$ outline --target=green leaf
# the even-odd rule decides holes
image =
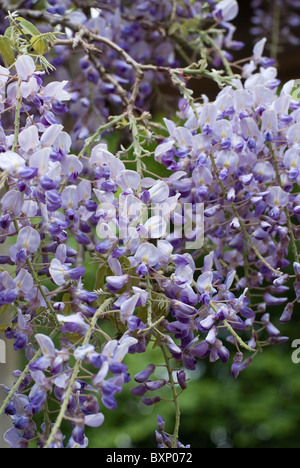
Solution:
[[[37,53],[39,55],[43,55],[45,52],[45,47],[44,40],[38,36],[32,36],[31,40],[30,41],[33,48]]]
[[[20,23],[19,25],[22,30],[24,34],[28,34],[32,36],[38,36],[40,35],[40,31],[30,22],[29,21],[24,19],[21,17],[17,17],[17,19]]]
[[[64,315],[69,315],[69,314],[71,311],[71,298],[69,294],[65,293],[62,298],[62,300],[61,302],[65,304],[65,307],[62,313]]]
[[[7,28],[4,34],[4,36],[9,38],[9,39],[13,40],[14,34],[14,28],[15,27],[11,26]]]
[[[162,339],[160,335],[158,334],[154,343],[153,344],[152,349],[154,349],[161,344]]]
[[[179,34],[181,29],[181,28],[180,24],[179,24],[175,22],[170,26],[168,33],[170,34],[168,35],[172,35]]]
[[[0,308],[0,318],[3,314],[4,316],[4,314],[8,308],[8,304],[6,304]]]
[[[8,324],[1,324],[0,327],[0,333],[4,333],[6,329],[11,325]]]
[[[94,289],[96,290],[103,289],[105,284],[105,278],[107,274],[108,270],[106,263],[102,263],[99,267],[97,273],[96,272],[95,284]]]
[[[3,60],[5,67],[9,67],[10,66],[15,62],[15,58],[14,51],[13,43],[9,37],[4,36],[0,36],[0,53],[3,59]]]

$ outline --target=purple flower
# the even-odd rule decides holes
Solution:
[[[144,383],[145,382],[149,379],[150,375],[152,375],[155,370],[155,366],[153,364],[149,364],[145,369],[134,376],[135,381],[140,383]]]
[[[248,358],[244,360],[243,354],[240,352],[238,352],[234,357],[232,366],[231,367],[231,371],[234,379],[238,378],[239,374],[249,366],[252,360],[251,358]]]
[[[62,263],[55,257],[51,262],[49,270],[51,277],[55,284],[60,286],[64,284],[68,279],[72,280],[79,281],[81,277],[85,274],[85,268],[81,267],[70,269],[69,267]]]
[[[156,397],[148,398],[142,398],[142,402],[147,406],[151,406],[159,402],[160,400],[161,402],[161,398],[158,396],[154,396]]]
[[[270,322],[270,316],[267,312],[267,314],[264,314],[261,319],[268,333],[271,337],[277,337],[280,335],[280,331]]]
[[[4,441],[12,448],[27,448],[28,446],[28,441],[21,436],[16,428],[10,428],[5,432],[4,437]]]
[[[199,358],[202,359],[206,358],[209,354],[209,343],[206,341],[202,341],[202,342],[195,346],[191,351],[193,355],[194,356]]]
[[[26,226],[20,230],[18,235],[16,244],[10,247],[9,251],[11,260],[15,261],[19,252],[22,251],[26,252],[26,254],[30,254],[34,253],[38,250],[40,243],[40,236],[38,232],[30,226]]]
[[[19,76],[22,80],[28,80],[28,78],[32,76],[36,69],[36,67],[34,61],[30,56],[26,55],[22,55],[17,58],[15,65],[17,72]]]
[[[239,10],[238,4],[236,0],[222,0],[216,5],[214,13],[214,17],[216,21],[230,21],[234,19],[237,15]]]
[[[126,275],[118,276],[107,276],[106,279],[108,289],[113,292],[117,292],[121,289],[122,289],[125,284],[129,281],[130,277],[127,273]]]

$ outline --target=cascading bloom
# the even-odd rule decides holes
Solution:
[[[253,12],[251,32],[255,38],[266,37],[271,41],[273,29],[277,28],[276,40],[279,42],[279,46],[283,49],[289,45],[296,46],[300,44],[300,38],[297,32],[297,28],[299,27],[300,17],[299,11],[300,5],[297,0],[289,0],[286,2],[279,0],[274,1],[268,0],[252,0],[251,5]]]
[[[156,66],[175,67],[179,65],[173,38],[167,33],[172,23],[176,34],[175,24],[180,25],[196,19],[204,30],[213,21],[218,24],[218,32],[215,36],[218,46],[227,51],[241,49],[243,44],[233,39],[235,28],[231,22],[238,15],[238,2],[234,0],[224,0],[220,2],[200,0],[192,2],[181,2],[174,11],[173,0],[149,1],[139,0],[126,5],[120,1],[98,2],[98,7],[101,14],[97,15],[96,8],[90,18],[86,9],[77,5],[76,12],[72,8],[72,3],[64,0],[52,0],[45,11],[47,15],[43,25],[43,30],[49,30],[49,23],[47,18],[51,17],[51,24],[64,24],[64,15],[69,26],[68,37],[75,37],[77,25],[83,25],[88,29],[109,39],[118,44],[138,62],[144,64],[152,63]],[[70,112],[74,125],[71,133],[73,144],[80,148],[82,141],[88,137],[91,129],[96,130],[95,125],[94,113],[102,120],[106,120],[111,111],[117,107],[121,107],[124,100],[119,91],[120,86],[124,88],[125,96],[130,96],[130,91],[135,79],[135,70],[124,58],[103,44],[101,46],[102,54],[99,66],[87,54],[81,54],[79,64],[82,72],[70,77]],[[56,86],[51,82],[48,89],[46,85],[43,98],[39,104],[45,108],[45,119],[52,123],[67,112],[67,108],[59,90],[53,93],[52,88]],[[164,81],[163,75],[150,71],[145,73],[140,88],[136,104],[138,108],[149,109],[151,97],[156,81],[160,82]],[[35,98],[36,74],[32,61],[28,59],[27,63],[19,63],[20,76],[25,80],[22,86],[27,97]],[[56,55],[52,61],[59,74],[65,67],[72,66],[73,57],[69,48],[62,45],[55,46]],[[218,54],[213,51],[214,66],[221,66]],[[104,72],[113,74],[113,81],[106,77]],[[89,87],[93,88],[93,100],[90,96]]]

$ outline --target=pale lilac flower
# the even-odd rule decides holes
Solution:
[[[216,161],[216,165],[218,169],[221,169],[220,176],[221,174],[221,178],[226,178],[228,174],[229,174],[235,171],[239,163],[239,158],[236,152],[234,151],[223,150],[218,153]]]
[[[255,167],[254,165],[253,173],[256,178],[259,182],[270,182],[275,179],[276,175],[275,169],[269,161],[263,161],[256,163]]]
[[[277,115],[275,111],[271,109],[272,110],[266,110],[262,115],[262,125],[261,129],[264,133],[264,138],[266,142],[272,142],[275,137],[277,136],[278,132],[278,122]]]
[[[292,147],[286,151],[284,155],[283,162],[284,166],[289,169],[288,176],[289,174],[289,178],[294,179],[298,177],[299,176],[300,166],[300,152],[298,148]]]
[[[61,162],[62,174],[68,177],[70,181],[73,175],[76,182],[79,173],[80,175],[83,169],[83,166],[79,159],[78,160],[77,156],[71,154],[64,157]]]
[[[90,427],[99,427],[103,424],[104,420],[104,416],[103,413],[97,413],[99,414],[94,414],[86,415],[84,418],[84,424]]]
[[[126,323],[126,322],[133,314],[138,302],[140,298],[138,294],[135,294],[130,298],[123,302],[120,309],[120,319],[122,323]]]
[[[269,192],[266,198],[266,201],[270,207],[286,207],[289,201],[289,197],[288,193],[284,192],[284,190],[280,187],[272,187],[269,191]]]
[[[154,216],[150,218],[149,218],[143,226],[140,226],[144,229],[140,231],[143,238],[154,239],[158,239],[163,238],[166,233],[167,229],[167,223],[163,217],[161,216]]]
[[[165,201],[169,196],[169,186],[163,181],[159,181],[149,189],[151,203],[155,204],[156,203],[160,203]]]
[[[50,83],[44,88],[43,92],[43,96],[47,98],[51,97],[61,101],[67,100],[71,99],[69,94],[65,89],[68,83],[66,80],[64,80],[60,82],[54,81]]]
[[[23,151],[27,153],[34,150],[35,149],[40,145],[39,136],[38,130],[36,126],[33,125],[29,127],[24,129],[19,135],[18,140],[20,146],[22,150]]]
[[[141,179],[139,175],[135,171],[129,170],[123,170],[118,174],[116,178],[116,182],[123,191],[127,191],[129,188],[132,192],[138,189]]]
[[[130,276],[127,274],[119,276],[107,276],[106,279],[107,285],[110,290],[114,292],[117,292],[124,287],[126,283],[130,280]]]
[[[25,256],[24,259],[25,260],[28,254],[34,254],[38,249],[41,241],[39,233],[36,230],[29,226],[21,228],[18,235],[16,244],[12,245],[9,250],[11,259],[15,261],[20,253],[23,252]]]
[[[0,83],[6,83],[10,76],[10,71],[6,68],[2,66],[0,66]]]
[[[27,448],[28,446],[28,441],[24,438],[23,438],[15,427],[7,430],[4,435],[4,441],[12,448]]]
[[[148,271],[148,267],[154,267],[157,263],[159,260],[159,250],[152,244],[146,242],[146,243],[141,244],[138,248],[136,253],[133,258],[135,266],[136,265],[144,266],[145,267],[140,270],[144,274]]]
[[[220,21],[230,21],[234,19],[237,15],[239,10],[239,8],[238,4],[236,0],[223,0],[219,2],[218,3],[215,8],[214,15],[215,20]]]
[[[12,176],[17,175],[19,175],[19,171],[23,168],[24,168],[26,163],[25,159],[16,153],[11,151],[6,151],[5,153],[1,153],[0,164],[0,168],[4,171],[8,171]]]
[[[34,98],[38,91],[39,91],[40,87],[35,77],[31,76],[28,81],[29,82],[23,81],[21,84],[20,89],[22,97],[29,100]]]
[[[21,79],[25,81],[33,75],[36,69],[36,66],[33,59],[29,56],[27,55],[22,55],[17,58],[15,65],[18,75]]]
[[[83,337],[86,333],[88,329],[88,325],[81,314],[80,313],[76,313],[68,316],[60,314],[57,314],[57,318],[58,322],[60,322],[64,324],[62,328],[62,331],[66,332],[77,333]]]
[[[256,43],[253,49],[253,58],[255,62],[256,63],[260,63],[266,43],[267,43],[267,38],[262,38],[261,40]]]
[[[211,297],[211,295],[215,294],[217,292],[212,283],[213,281],[213,273],[212,271],[208,271],[199,276],[199,277],[197,281],[197,288],[199,292],[203,295]]]
[[[81,267],[70,269],[69,267],[62,263],[55,257],[50,263],[49,272],[54,283],[60,286],[66,283],[68,279],[77,281],[83,276],[85,272],[85,268]]]
[[[49,147],[54,144],[54,143],[61,133],[62,133],[63,127],[61,124],[54,124],[50,126],[44,131],[44,132],[41,137],[41,145],[44,147]]]
[[[4,213],[9,213],[15,216],[19,216],[22,208],[24,204],[24,201],[21,193],[16,191],[17,190],[9,190],[11,191],[5,193],[2,198],[0,202]]]

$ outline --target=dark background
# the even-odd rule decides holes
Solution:
[[[238,40],[245,42],[245,47],[240,54],[244,58],[247,54],[251,55],[252,48],[254,41],[254,37],[249,32],[249,30],[252,25],[251,18],[253,15],[253,11],[251,7],[251,1],[247,0],[238,0],[240,11],[238,18],[233,23],[238,27],[234,37]],[[300,50],[299,46],[285,45],[279,54],[277,67],[278,67],[280,78],[284,82],[288,81],[291,79],[300,78]],[[298,32],[295,28],[293,31],[298,37],[300,34],[300,28],[298,28]]]

